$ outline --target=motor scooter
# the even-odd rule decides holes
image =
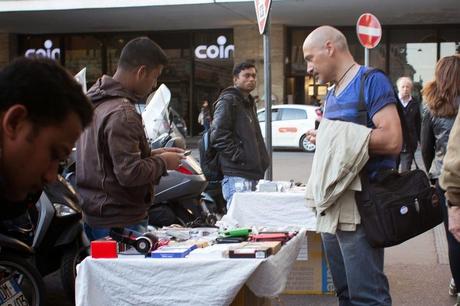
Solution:
[[[58,179],[54,182],[46,185],[37,202],[20,220],[9,221],[8,234],[23,242],[30,248],[32,253],[31,258],[34,265],[43,277],[60,269],[61,282],[64,289],[69,298],[73,300],[76,271],[76,265],[88,255],[89,242],[83,230],[82,215],[78,197],[74,189],[62,176],[58,175]]]
[[[0,232],[0,305],[24,305],[37,306],[44,305],[46,300],[46,295],[45,288],[42,277],[37,269],[31,262],[34,255],[34,251],[32,247],[14,237],[13,238],[3,226]]]
[[[160,182],[155,188],[155,199],[153,204],[149,210],[149,223],[154,226],[159,227],[177,224],[190,227],[197,226],[205,226],[214,225],[217,220],[215,209],[211,206],[212,201],[206,202],[202,196],[203,191],[207,188],[208,183],[202,172],[199,164],[192,156],[188,155],[177,169],[168,171],[168,175],[161,178]],[[151,144],[153,148],[162,147],[170,147],[174,146],[184,148],[181,140],[171,136],[171,134],[163,134]]]
[[[154,226],[159,227],[174,224],[179,224],[185,226],[214,225],[217,219],[213,211],[209,209],[206,202],[202,199],[201,195],[207,186],[208,182],[203,174],[199,163],[191,156],[187,156],[177,169],[168,171],[168,175],[162,177],[159,183],[155,188],[155,198],[149,211],[149,223]],[[143,121],[147,138],[152,149],[167,147],[173,147],[186,148],[185,139],[175,126],[168,110],[171,94],[168,88],[163,83],[155,93],[147,98],[146,106],[141,114]]]

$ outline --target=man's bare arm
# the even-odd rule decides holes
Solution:
[[[388,155],[390,154],[395,155],[400,153],[403,140],[401,124],[396,105],[392,104],[384,107],[374,115],[372,119],[375,126],[371,133],[369,148],[369,153],[374,154]]]

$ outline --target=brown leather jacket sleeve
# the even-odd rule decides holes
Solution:
[[[161,176],[165,175],[167,171],[165,162],[160,156],[152,157],[150,154],[150,149],[147,142],[141,120],[139,115],[128,108],[124,108],[122,111],[116,112],[109,117],[104,131],[108,149],[113,163],[113,168],[114,174],[121,185],[127,187],[132,187],[144,185],[148,183],[152,183],[157,184]]]
[[[449,137],[449,141],[447,147],[447,152],[444,158],[443,166],[443,170],[441,174],[440,181],[441,187],[446,190],[446,197],[449,201],[451,205],[460,206],[460,111],[457,116],[453,126]]]

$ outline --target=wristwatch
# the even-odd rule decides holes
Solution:
[[[448,208],[455,207],[460,207],[460,203],[453,203],[448,200],[446,201],[447,205]]]

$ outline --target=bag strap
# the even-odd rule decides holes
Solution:
[[[414,162],[417,170],[419,170],[419,167],[416,161],[415,157],[415,153],[412,154],[414,154],[413,159]]]

